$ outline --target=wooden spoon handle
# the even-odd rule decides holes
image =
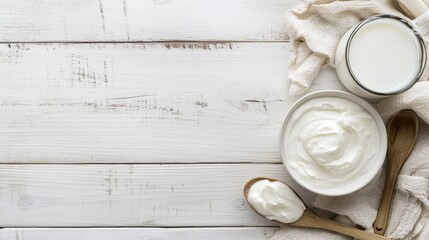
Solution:
[[[376,234],[380,235],[384,235],[387,227],[391,204],[392,199],[394,191],[394,188],[396,184],[397,176],[400,170],[400,168],[396,168],[398,169],[392,170],[388,169],[388,175],[386,178],[385,184],[382,196],[378,210],[376,219],[373,225],[373,229]]]
[[[342,234],[353,237],[357,239],[368,240],[388,240],[389,238],[361,230],[345,225],[339,223],[331,220],[322,218],[313,212],[307,209],[299,220],[291,224],[291,225],[295,226],[322,229]]]

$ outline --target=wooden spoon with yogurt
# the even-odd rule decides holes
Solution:
[[[384,189],[377,214],[377,216],[373,226],[375,234],[384,235],[387,227],[391,202],[397,177],[404,163],[407,159],[413,148],[416,142],[418,134],[419,122],[417,114],[411,110],[407,109],[400,111],[393,116],[389,122],[387,128],[388,141],[387,156],[387,168],[386,179]]]
[[[386,240],[390,238],[382,236],[376,235],[372,233],[364,231],[345,225],[336,222],[328,219],[323,218],[318,215],[306,206],[302,216],[297,220],[293,222],[282,222],[290,225],[298,227],[306,227],[311,228],[322,229],[342,234],[353,237],[358,239],[367,240]],[[248,181],[244,187],[244,195],[251,208],[261,216],[266,217],[257,211],[252,205],[249,200],[249,192],[252,186],[256,183],[260,181],[267,180],[271,182],[279,182],[283,184],[287,187],[289,186],[284,183],[274,179],[262,177],[258,177],[260,178],[255,178]],[[296,197],[300,198],[296,193],[295,191]]]

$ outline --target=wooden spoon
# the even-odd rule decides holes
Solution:
[[[328,219],[323,218],[318,215],[306,206],[302,216],[296,221],[291,223],[286,223],[293,226],[300,227],[306,227],[311,228],[322,229],[331,231],[339,233],[359,239],[366,240],[385,240],[390,239],[383,236],[379,236],[369,232],[364,231],[345,225],[336,222]],[[281,182],[271,178],[260,177],[249,180],[244,187],[244,195],[249,204],[252,209],[260,215],[266,217],[257,212],[249,202],[248,199],[248,194],[250,189],[253,184],[261,180],[268,180],[271,182]],[[283,184],[288,185],[286,184],[282,182]]]
[[[418,134],[419,119],[415,112],[407,109],[408,110],[402,110],[394,115],[389,122],[387,128],[388,141],[387,158],[387,164],[388,164],[384,189],[377,214],[377,216],[373,226],[375,234],[384,235],[387,226],[393,192],[396,182],[397,177],[404,163],[407,159],[413,148],[416,142]]]

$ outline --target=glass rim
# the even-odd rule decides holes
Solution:
[[[409,21],[397,16],[389,14],[380,14],[371,17],[361,22],[354,28],[349,37],[346,45],[345,54],[345,60],[347,68],[353,80],[362,88],[368,92],[377,95],[385,96],[402,93],[410,88],[419,80],[423,73],[425,69],[427,59],[426,52],[426,47],[422,35],[411,25]],[[409,83],[397,90],[393,91],[381,92],[373,90],[367,87],[358,80],[354,73],[350,64],[349,56],[350,50],[350,46],[354,37],[359,30],[367,24],[371,22],[383,18],[388,18],[393,19],[400,22],[410,29],[414,34],[418,42],[420,50],[419,55],[420,55],[419,60],[419,69],[413,79]]]

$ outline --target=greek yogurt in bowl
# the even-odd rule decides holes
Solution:
[[[373,107],[365,101],[351,94],[340,91],[320,91],[305,96],[297,101],[291,108],[283,125],[280,145],[283,162],[291,176],[301,185],[309,190],[322,195],[337,196],[348,194],[358,190],[371,181],[381,168],[385,158],[387,147],[387,140],[385,126],[379,115]]]

